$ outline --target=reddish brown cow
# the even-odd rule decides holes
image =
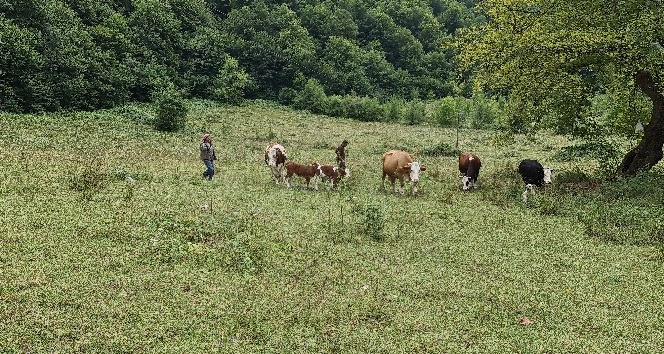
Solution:
[[[318,190],[319,167],[319,163],[313,163],[309,165],[305,165],[293,162],[289,162],[284,165],[286,170],[285,183],[289,189],[291,186],[289,182],[290,178],[294,175],[300,176],[306,180],[307,188],[310,188],[310,181],[313,177],[314,181],[314,189]]]
[[[333,187],[338,187],[339,181],[343,178],[350,178],[350,172],[348,168],[345,169],[345,163],[342,165],[344,168],[340,168],[332,165],[322,165],[318,167],[319,171],[319,175],[321,179],[326,180],[330,180]]]
[[[265,150],[265,163],[270,167],[273,179],[277,185],[279,184],[279,180],[283,180],[285,171],[284,166],[287,159],[287,155],[284,147],[279,144],[271,143]]]
[[[467,190],[471,188],[477,188],[477,179],[479,175],[481,164],[481,162],[478,156],[471,153],[462,153],[459,157],[459,170],[462,175],[462,186],[463,190]]]
[[[396,192],[395,185],[396,178],[400,180],[401,188],[400,193],[404,194],[404,181],[411,181],[411,187],[413,196],[417,194],[417,188],[419,181],[419,176],[421,171],[426,171],[426,167],[418,162],[413,162],[413,157],[407,152],[399,150],[388,150],[382,157],[383,166],[382,183],[382,188],[384,189],[385,176],[389,177],[393,192]]]

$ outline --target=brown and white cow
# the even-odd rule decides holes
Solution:
[[[285,165],[286,172],[285,179],[285,183],[288,188],[292,187],[289,182],[290,178],[294,175],[300,176],[306,180],[307,188],[310,188],[310,181],[313,177],[314,181],[314,189],[318,191],[318,180],[320,172],[318,167],[321,166],[315,162],[309,165],[305,165],[289,161]]]
[[[341,179],[345,179],[350,177],[350,170],[346,167],[345,162],[341,161],[340,164],[340,168],[332,165],[321,165],[318,167],[319,171],[319,177],[323,180],[330,180],[332,187],[337,187]]]
[[[390,182],[392,186],[392,191],[396,193],[395,184],[396,179],[399,179],[401,186],[400,194],[404,194],[404,181],[410,181],[411,183],[412,194],[417,195],[420,172],[426,171],[426,167],[418,162],[414,162],[412,156],[407,152],[399,150],[388,150],[382,157],[383,166],[382,181],[382,188],[384,189],[385,176],[389,177]]]
[[[272,177],[276,184],[279,184],[279,180],[284,180],[285,168],[284,166],[287,159],[287,155],[284,147],[280,144],[272,143],[265,148],[265,163],[271,168]]]
[[[473,188],[477,188],[477,180],[480,172],[481,162],[478,156],[474,154],[470,153],[462,153],[459,157],[459,170],[462,175],[462,188],[464,191]]]

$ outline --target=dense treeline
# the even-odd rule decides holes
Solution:
[[[115,106],[130,101],[152,101],[159,92],[175,89],[187,97],[234,102],[242,98],[267,98],[289,104],[305,103],[301,93],[312,86],[327,97],[369,97],[382,103],[392,98],[419,99],[443,97],[464,91],[456,80],[454,54],[451,44],[458,29],[480,21],[473,12],[474,0],[295,0],[283,1],[255,0],[16,0],[0,4],[0,110],[12,112],[50,111],[64,109],[86,110]]]

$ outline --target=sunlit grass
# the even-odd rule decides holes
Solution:
[[[92,113],[0,117],[0,320],[0,348],[12,352],[130,351],[189,352],[657,352],[664,344],[662,229],[656,227],[662,211],[662,179],[658,171],[629,182],[559,185],[543,189],[525,205],[521,201],[522,184],[514,171],[521,158],[535,158],[562,171],[584,171],[592,176],[598,161],[556,161],[556,148],[571,144],[565,138],[544,134],[500,140],[490,131],[461,131],[460,150],[476,152],[484,160],[477,190],[461,193],[455,156],[421,153],[446,142],[451,147],[456,139],[454,129],[361,122],[311,115],[265,104],[236,107],[218,107],[195,103],[185,131],[172,134],[158,133],[142,123],[149,105]],[[338,192],[321,183],[319,192],[304,189],[304,180],[295,180],[291,191],[271,181],[261,153],[271,139],[283,144],[294,162],[334,163],[334,147],[347,138],[347,158],[352,177]],[[408,149],[427,165],[417,199],[380,190],[380,155],[390,148]],[[196,151],[201,133],[211,132],[219,153],[217,178],[211,183],[200,178],[203,168]],[[524,316],[533,324],[519,325]]]

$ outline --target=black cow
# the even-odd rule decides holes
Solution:
[[[543,167],[537,160],[525,159],[519,164],[518,171],[526,185],[526,189],[523,194],[523,199],[525,203],[527,200],[527,194],[531,191],[534,195],[534,186],[540,187],[544,184],[551,184],[551,176],[553,169],[547,167]]]

